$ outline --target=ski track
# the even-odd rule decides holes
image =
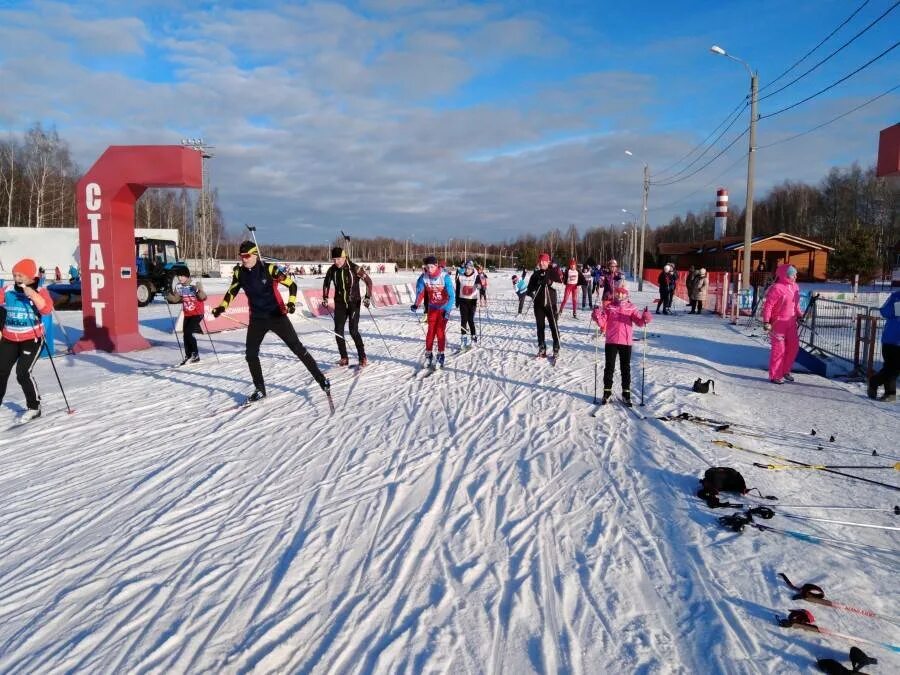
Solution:
[[[819,450],[797,430],[782,429],[775,448],[751,433],[727,435],[689,422],[653,419],[685,412],[749,424],[780,416],[747,342],[731,364],[682,349],[684,318],[654,317],[643,422],[613,402],[591,417],[595,339],[586,318],[559,317],[564,346],[556,367],[535,358],[532,317],[516,318],[513,297],[481,313],[479,347],[454,357],[459,324],[450,323],[446,368],[426,378],[414,374],[422,353],[422,329],[400,308],[377,310],[393,359],[383,357],[383,342],[368,322],[362,328],[371,364],[360,372],[328,367],[337,413],[333,416],[305,368],[275,339],[264,343],[262,356],[270,397],[247,408],[233,408],[250,387],[242,353],[226,353],[190,368],[137,369],[69,388],[76,415],[31,423],[25,445],[19,429],[0,437],[0,672],[264,672],[780,673],[806,670],[814,658],[847,646],[803,632],[800,638],[774,626],[771,616],[793,605],[775,574],[786,570],[796,581],[828,584],[829,597],[863,606],[892,585],[897,557],[841,547],[817,547],[770,532],[729,533],[718,528],[715,513],[693,497],[697,478],[708,465],[736,465],[754,486],[797,504],[826,489],[832,502],[859,485],[842,477],[753,470],[753,455],[711,444],[716,437],[806,462],[848,458],[867,425],[837,429],[838,411],[861,405],[852,387],[809,379],[791,393],[818,401],[803,425],[840,433],[839,444]],[[773,526],[900,549],[900,535],[775,517]],[[893,637],[872,619],[812,606],[823,625],[851,634]],[[337,358],[327,319],[297,323],[303,343],[323,365]],[[706,397],[689,391],[694,372],[716,378],[719,395]],[[735,340],[734,331],[711,317],[698,334]],[[642,347],[635,347],[632,389],[639,397]],[[889,431],[864,438],[887,452]],[[883,411],[886,426],[900,420],[893,410]],[[888,614],[897,594],[890,593],[880,608]],[[743,404],[747,396],[760,395],[753,410]],[[900,664],[882,651],[881,664]],[[863,559],[868,575],[853,574]]]

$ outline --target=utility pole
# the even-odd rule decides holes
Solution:
[[[751,104],[748,160],[746,198],[746,208],[744,242],[744,255],[742,273],[742,287],[746,289],[751,286],[751,258],[754,196],[754,177],[756,142],[756,125],[758,114],[758,73],[751,71]]]
[[[215,156],[209,150],[215,146],[207,145],[202,138],[190,138],[181,140],[182,146],[191,148],[201,153],[202,163],[202,173],[199,216],[200,220],[198,229],[199,239],[199,245],[200,269],[201,277],[206,275],[209,271],[208,266],[211,257],[210,252],[210,241],[212,230],[210,219],[211,213],[209,202],[209,172],[207,160]]]
[[[640,241],[638,253],[638,291],[643,291],[643,270],[644,266],[645,234],[647,225],[648,213],[648,204],[650,183],[649,172],[649,167],[645,162],[643,173],[643,186]]]

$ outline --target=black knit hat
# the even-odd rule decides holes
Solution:
[[[423,261],[424,265],[430,265],[432,264],[437,265],[437,259],[434,255],[430,255],[426,257],[425,257]]]
[[[190,277],[191,275],[189,269],[187,265],[183,263],[173,265],[171,269],[173,274],[177,276],[183,276]]]
[[[239,251],[240,254],[245,254],[249,253],[258,254],[258,250],[257,246],[255,242],[250,240],[245,240],[240,244]]]
[[[345,251],[340,247],[333,247],[331,250],[331,258],[347,258]]]

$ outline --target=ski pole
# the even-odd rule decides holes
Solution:
[[[720,439],[712,440],[713,444],[743,451],[781,461],[786,461],[792,464],[803,466],[810,466],[804,463],[756,450],[752,450]],[[879,481],[874,480],[851,474],[847,474],[833,469],[819,469],[822,471],[834,474],[885,487],[894,490],[900,491],[900,487]]]
[[[878,511],[882,512],[887,511],[896,515],[900,515],[900,506],[896,505],[892,507],[855,506],[835,505],[783,504],[779,504],[779,508],[806,509],[836,510],[871,511]]]
[[[791,610],[786,619],[781,619],[776,617],[781,627],[792,627],[797,628],[827,636],[839,638],[853,642],[860,642],[882,647],[894,652],[900,653],[900,645],[895,645],[890,643],[877,641],[862,637],[845,634],[821,627],[814,623],[814,619],[811,613],[806,610]]]
[[[49,359],[56,378],[66,405],[66,407],[68,414],[72,414],[75,412],[69,404],[57,369],[50,349],[45,339],[43,341],[43,347],[46,348]]]
[[[392,358],[388,345],[381,331],[369,306],[366,307],[366,308],[382,340],[389,358]]]
[[[647,336],[647,329],[646,324],[643,327],[642,363],[641,393],[641,399],[640,406],[644,407],[644,399],[646,364]]]
[[[213,351],[217,361],[217,363],[221,363],[216,349],[205,319],[205,315],[202,318],[204,329],[208,337]]]
[[[597,395],[598,389],[598,379],[599,357],[599,325],[595,327],[595,332],[594,336],[595,344],[594,373],[594,393],[593,402],[596,406],[599,402]]]
[[[891,469],[900,471],[900,462],[897,462],[892,465],[814,465],[796,466],[780,464],[765,464],[753,462],[755,467],[773,470],[805,470],[850,469],[859,469],[882,470]]]
[[[793,519],[844,525],[849,526],[883,530],[892,531],[900,531],[900,527],[878,525],[848,521],[844,521],[806,516],[798,514],[779,513],[784,517]]]
[[[72,344],[69,338],[66,330],[63,324],[59,318],[54,307],[51,311],[54,318],[57,322],[62,333],[67,347],[67,353],[69,354],[73,353],[72,350]]]
[[[176,342],[177,342],[182,359],[185,359],[184,351],[182,348],[180,339],[177,334],[176,323],[168,301],[165,297],[163,299],[165,303],[172,323],[173,329],[173,334],[176,338]]]

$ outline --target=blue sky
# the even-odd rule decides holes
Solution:
[[[733,0],[678,2],[428,2],[421,0],[365,0],[338,2],[6,2],[0,2],[0,131],[20,133],[36,121],[56,125],[85,169],[109,144],[174,143],[187,136],[201,136],[216,146],[210,172],[231,228],[253,221],[268,241],[317,242],[330,239],[341,227],[357,234],[440,239],[452,234],[497,240],[575,223],[579,228],[621,222],[621,208],[639,209],[641,164],[623,154],[627,147],[649,164],[655,181],[663,184],[691,160],[676,162],[718,125],[748,92],[749,79],[742,65],[707,51],[714,42],[757,68],[763,88],[861,6],[855,17],[778,85],[813,65],[893,6],[896,0]],[[757,195],[785,179],[818,181],[831,166],[874,162],[879,130],[898,121],[900,89],[817,132],[760,150],[757,161]],[[832,118],[900,83],[900,47],[853,78],[796,109],[759,122],[759,145],[771,145]],[[651,225],[665,222],[675,213],[711,207],[717,185],[729,187],[736,209],[743,203],[747,142],[743,139],[703,170],[651,189]],[[892,45],[900,34],[900,7],[819,68],[783,92],[760,101],[764,116],[821,89]],[[747,110],[707,157],[711,157],[747,126]]]

